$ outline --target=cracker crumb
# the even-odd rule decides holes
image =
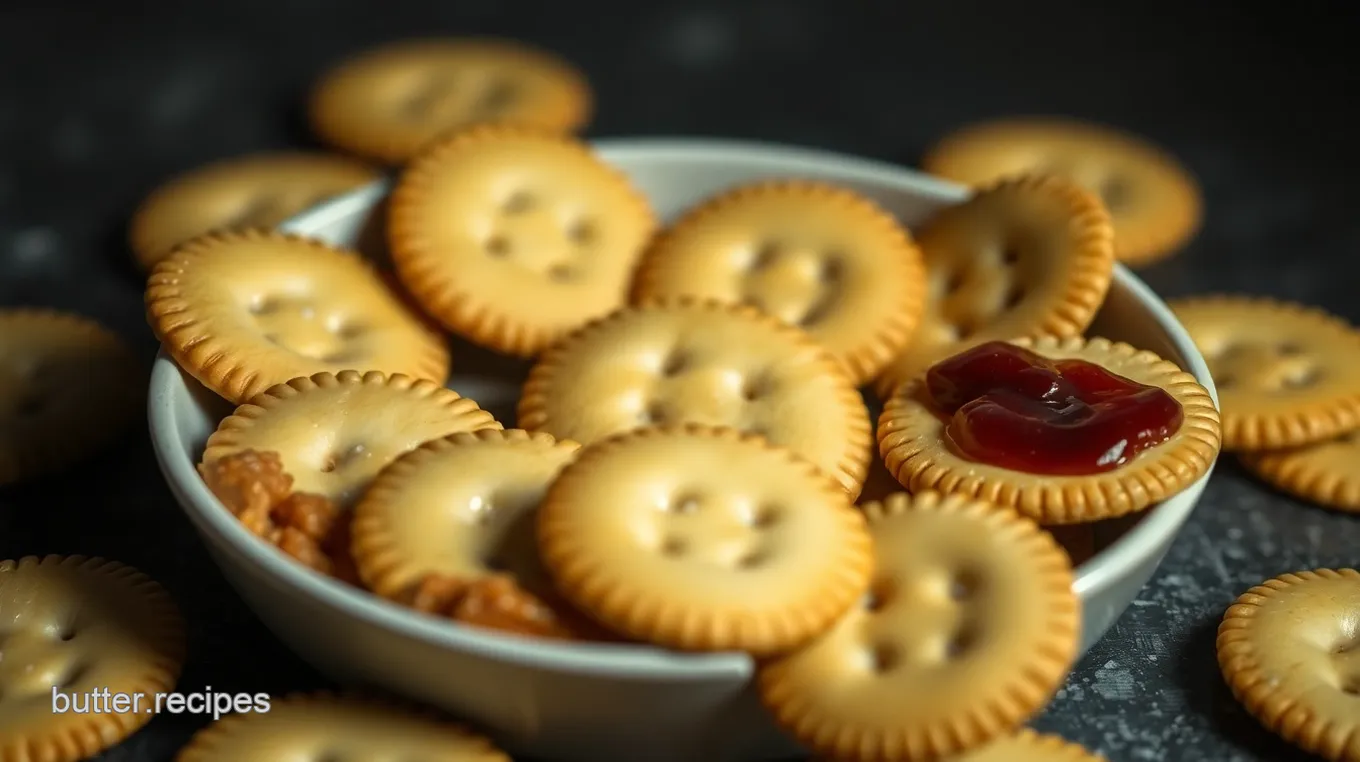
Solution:
[[[200,471],[208,487],[249,531],[274,545],[294,559],[311,568],[344,581],[357,584],[358,577],[348,550],[349,524],[334,501],[322,495],[292,491],[293,479],[285,470],[278,452],[260,452],[248,449],[200,466]]]
[[[532,636],[562,639],[576,639],[577,633],[556,612],[537,597],[523,588],[510,575],[500,574],[469,580],[448,575],[431,573],[410,587],[405,603],[420,611],[445,617],[475,626]]]

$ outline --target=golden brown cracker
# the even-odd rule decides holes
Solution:
[[[873,437],[864,400],[834,358],[807,334],[749,306],[680,299],[626,308],[585,326],[544,353],[530,373],[517,408],[519,426],[587,444],[633,428],[687,422],[733,427],[762,435],[772,443],[792,449],[837,479],[851,496],[857,495],[865,477]]]
[[[321,693],[292,695],[271,700],[267,710],[227,715],[197,732],[176,757],[176,762],[242,762],[246,760],[297,759],[364,759],[399,758],[405,762],[511,762],[511,758],[493,744],[491,740],[459,724],[442,720],[430,712],[379,699]]]
[[[1108,291],[1114,264],[1113,233],[1108,213],[1092,194],[1058,178],[1034,176],[1004,180],[977,193],[969,201],[944,209],[915,232],[917,243],[924,256],[929,279],[927,307],[910,346],[883,371],[875,388],[884,399],[896,386],[912,379],[939,358],[988,341],[1033,335],[1075,336],[1091,324]]]
[[[291,476],[294,491],[324,496],[348,511],[367,488],[375,476],[394,459],[430,440],[465,431],[502,428],[500,424],[472,400],[432,382],[397,374],[389,376],[376,372],[343,371],[338,374],[320,373],[274,386],[237,408],[207,440],[200,468],[205,469],[221,458],[247,450],[278,453],[285,471]]]
[[[1174,300],[1169,305],[1202,353],[1214,379],[1223,412],[1223,447],[1229,451],[1252,451],[1290,448],[1331,439],[1360,427],[1360,330],[1316,308],[1256,297],[1220,295]]]
[[[481,430],[435,439],[406,454],[383,470],[355,508],[352,539],[355,559],[366,586],[381,596],[410,603],[439,597],[427,607],[467,621],[474,612],[463,604],[478,582],[501,576],[502,597],[518,594],[523,598],[516,606],[502,606],[506,613],[490,621],[503,630],[569,638],[571,629],[551,608],[559,602],[539,557],[535,535],[536,512],[545,492],[560,470],[575,457],[579,444],[521,430]],[[442,594],[432,587],[444,586]]]
[[[134,568],[99,558],[48,555],[0,562],[0,608],[4,621],[0,634],[0,756],[6,762],[72,762],[89,758],[121,742],[153,718],[158,696],[173,689],[185,657],[184,623],[173,601],[161,586]]]
[[[515,356],[531,356],[588,320],[607,314],[625,303],[636,262],[657,224],[647,200],[622,173],[599,159],[588,146],[569,138],[526,128],[487,126],[460,131],[425,152],[404,171],[391,197],[388,236],[393,263],[404,285],[424,310],[454,332],[491,349]]]
[[[873,561],[862,514],[854,508],[836,483],[807,461],[756,436],[734,430],[691,425],[635,430],[586,447],[549,488],[538,515],[538,541],[543,561],[561,593],[578,608],[613,630],[637,639],[681,650],[740,650],[767,657],[816,635],[844,612],[864,591]]]
[[[1170,394],[1181,406],[1183,417],[1180,427],[1167,441],[1138,453],[1129,463],[1101,473],[1078,476],[1037,475],[968,460],[946,443],[943,432],[947,424],[924,398],[920,379],[900,387],[884,407],[877,433],[881,453],[890,472],[913,492],[928,489],[973,496],[1011,507],[1043,524],[1082,523],[1134,513],[1179,492],[1207,473],[1217,456],[1220,444],[1220,419],[1209,393],[1188,373],[1152,353],[1101,338],[1021,339],[1012,342],[1051,359],[1080,359],[1141,384],[1156,386]]]
[[[928,491],[912,496],[899,492],[883,502],[865,505],[877,565],[866,598],[826,632],[802,647],[759,665],[756,681],[759,695],[780,726],[807,748],[836,760],[888,762],[949,758],[980,747],[1012,731],[1049,701],[1076,658],[1080,622],[1079,605],[1067,556],[1040,527],[1009,510],[980,501]]]
[[[187,372],[217,394],[238,404],[274,385],[314,373],[353,370],[399,373],[443,382],[448,374],[449,356],[446,341],[403,303],[356,253],[332,247],[320,241],[286,234],[254,230],[205,236],[192,241],[155,266],[144,292],[149,322],[168,353]]]
[[[1354,430],[1335,439],[1285,450],[1244,453],[1238,457],[1247,469],[1268,483],[1301,499],[1327,507],[1350,512],[1360,512],[1360,430]]]
[[[1334,762],[1360,762],[1360,635],[1355,624],[1360,620],[1360,573],[1353,569],[1323,569],[1280,575],[1248,590],[1226,611],[1217,634],[1217,656],[1222,673],[1237,700],[1268,729],[1306,751]]]
[[[906,347],[925,308],[926,278],[922,257],[905,228],[873,201],[849,189],[818,182],[776,179],[739,186],[711,198],[684,214],[649,248],[640,265],[634,286],[634,302],[687,296],[748,304],[809,332],[844,364],[856,385],[870,381]]]
[[[245,155],[217,161],[173,177],[150,193],[135,211],[129,226],[129,242],[139,264],[148,270],[180,244],[204,234],[215,231],[273,227],[302,212],[336,196],[377,180],[380,174],[375,168],[350,158],[312,152],[274,152]]]
[[[1199,188],[1193,176],[1170,154],[1144,139],[1109,127],[1062,118],[1014,117],[973,125],[946,136],[929,151],[922,165],[927,172],[970,185],[986,185],[999,178],[1022,173],[1044,173],[1067,177],[1099,195],[1113,218],[1117,258],[1136,267],[1151,264],[1173,253],[1192,237],[1200,225],[1203,205]]]
[[[144,408],[146,369],[119,336],[84,317],[47,310],[19,308],[0,310],[0,486],[53,473],[80,461],[112,442]]]
[[[330,69],[316,85],[309,99],[308,114],[313,131],[325,142],[338,149],[391,164],[403,163],[447,131],[483,122],[517,123],[563,133],[577,129],[589,119],[594,99],[584,75],[558,56],[514,41],[488,38],[438,38],[390,43],[362,52]]]

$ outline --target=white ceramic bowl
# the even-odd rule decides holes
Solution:
[[[206,439],[229,408],[163,355],[156,360],[149,393],[150,432],[164,477],[223,573],[268,627],[305,660],[341,682],[375,685],[446,709],[490,731],[512,751],[536,758],[588,762],[640,759],[681,762],[768,759],[798,754],[797,747],[769,722],[749,690],[753,662],[741,654],[683,655],[641,646],[568,645],[501,636],[421,615],[308,571],[249,534],[211,495],[194,470]],[[895,166],[821,152],[751,143],[654,139],[599,141],[599,154],[628,173],[665,218],[734,183],[775,176],[821,179],[848,186],[873,197],[911,227],[940,207],[966,198],[966,190]],[[1083,651],[1100,638],[1148,580],[1203,491],[1208,474],[1188,489],[1115,530],[1106,547],[1079,568],[1075,585],[1083,604]],[[1162,301],[1126,269],[1117,267],[1107,300],[1089,334],[1123,340],[1177,362],[1215,393],[1203,359]],[[381,255],[381,204],[388,187],[382,182],[316,208],[284,225],[289,230]],[[509,427],[525,365],[456,343],[452,388],[480,402]]]

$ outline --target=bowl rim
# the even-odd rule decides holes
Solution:
[[[196,528],[257,567],[274,585],[376,627],[435,646],[524,667],[611,678],[686,681],[749,677],[754,667],[751,657],[740,653],[693,654],[672,652],[645,645],[558,642],[503,635],[424,615],[302,567],[254,537],[220,505],[200,478],[176,423],[176,402],[184,398],[186,376],[162,348],[155,361],[149,384],[148,420],[153,448],[167,484]],[[780,175],[833,174],[853,182],[907,189],[943,201],[961,201],[969,195],[968,189],[895,164],[833,152],[767,142],[704,138],[647,137],[591,140],[606,161],[623,164],[645,158],[725,160],[747,165],[761,165]],[[1196,483],[1154,508],[1114,542],[1078,569],[1073,588],[1084,601],[1116,585],[1177,533],[1194,508],[1212,472],[1212,467]],[[1217,406],[1219,399],[1204,359],[1168,307],[1148,286],[1121,264],[1115,264],[1113,278],[1145,307],[1186,363],[1187,369],[1208,391]],[[386,178],[319,205],[282,224],[283,229],[304,234],[372,206],[391,188]]]

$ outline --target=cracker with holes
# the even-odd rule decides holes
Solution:
[[[531,371],[517,408],[520,427],[588,444],[608,436],[639,427],[690,422],[731,427],[761,435],[775,445],[788,447],[830,474],[853,498],[865,480],[872,439],[868,413],[862,398],[836,359],[804,332],[747,306],[683,298],[626,308],[580,329],[544,354]]]
[[[1048,702],[1076,658],[1080,617],[1071,568],[1063,550],[1033,522],[993,504],[927,491],[909,497],[905,492],[865,506],[876,564],[868,595],[828,631],[804,646],[760,665],[757,676],[758,693],[780,726],[809,749],[834,759],[898,762],[949,757],[979,747],[1014,730]]]
[[[134,213],[129,228],[129,242],[140,266],[149,269],[181,243],[213,231],[273,227],[311,207],[378,179],[380,173],[370,165],[344,157],[305,152],[278,152],[246,155],[215,162],[172,178],[149,194]]]
[[[1334,439],[1284,450],[1243,453],[1238,457],[1247,469],[1271,485],[1302,499],[1327,507],[1349,512],[1360,512],[1360,430],[1354,430]]]
[[[454,332],[491,349],[514,356],[533,356],[568,332],[625,304],[638,257],[657,224],[648,202],[622,173],[597,158],[588,146],[572,139],[526,128],[489,126],[460,131],[421,154],[403,173],[391,196],[388,233],[391,256],[399,277],[422,308]]]
[[[1318,309],[1262,298],[1239,296],[1212,296],[1172,301],[1171,307],[1203,354],[1216,385],[1223,411],[1224,449],[1231,451],[1276,450],[1325,441],[1360,428],[1360,330]]]
[[[325,142],[340,150],[391,164],[405,163],[433,140],[454,129],[485,122],[512,123],[565,132],[575,130],[589,120],[593,99],[586,78],[569,63],[548,52],[507,40],[464,38],[448,38],[394,43],[369,50],[337,65],[320,79],[309,98],[308,115],[314,132]]]
[[[78,556],[28,557],[0,562],[0,715],[0,759],[69,762],[90,758],[124,740],[153,718],[158,695],[173,690],[185,657],[184,623],[174,603],[162,587],[142,573],[114,561]]]
[[[268,711],[236,714],[223,717],[197,732],[175,758],[177,762],[238,762],[242,760],[335,760],[400,759],[406,762],[511,762],[511,758],[485,737],[459,724],[440,719],[431,712],[380,699],[319,693],[292,695],[272,700]]]
[[[974,496],[1008,506],[1044,524],[1083,523],[1137,512],[1184,489],[1208,472],[1220,449],[1220,418],[1210,395],[1190,374],[1151,353],[1101,338],[1046,338],[984,343],[934,364],[923,377],[900,387],[885,405],[876,434],[888,470],[912,491],[931,489]]]
[[[1042,173],[1066,177],[1099,195],[1113,219],[1117,258],[1133,266],[1149,265],[1172,254],[1195,234],[1202,216],[1202,201],[1196,180],[1174,157],[1146,140],[1108,127],[1067,119],[1022,117],[998,120],[966,127],[944,138],[926,154],[923,164],[925,171],[970,185],[987,185],[1002,177],[1025,173]]]
[[[1024,177],[1000,182],[977,193],[972,199],[941,211],[916,232],[929,276],[929,297],[923,318],[909,347],[886,368],[876,385],[880,396],[886,397],[894,387],[911,379],[941,357],[984,342],[1033,335],[1073,336],[1081,334],[1092,322],[1107,293],[1114,267],[1113,232],[1108,214],[1095,196],[1068,182],[1053,177]]]
[[[886,364],[905,349],[925,308],[926,282],[923,260],[906,230],[892,216],[869,199],[847,189],[810,181],[766,181],[733,189],[712,198],[679,218],[648,250],[640,265],[634,289],[634,301],[688,296],[748,304],[808,331],[843,362],[856,385],[873,380]]]
[[[317,373],[356,370],[403,374],[443,382],[448,373],[449,357],[445,340],[406,305],[356,253],[335,248],[313,239],[255,230],[204,236],[188,243],[155,267],[144,292],[149,322],[164,347],[180,367],[217,394],[238,405],[274,385]]]
[[[48,475],[78,462],[114,441],[140,412],[145,400],[145,369],[120,337],[91,320],[71,314],[29,309],[0,309],[0,485]]]
[[[1233,694],[1261,724],[1298,747],[1333,762],[1360,762],[1360,632],[1355,624],[1360,620],[1360,573],[1353,569],[1322,569],[1280,575],[1248,590],[1226,611],[1217,635],[1217,661]]]
[[[399,456],[431,440],[460,432],[502,428],[500,424],[471,400],[430,381],[375,372],[344,371],[338,374],[319,373],[272,387],[236,409],[207,440],[199,470],[210,470],[218,460],[248,450],[277,453],[284,472],[291,476],[293,491],[319,495],[348,511],[379,472]]]
[[[538,556],[535,528],[538,507],[549,484],[576,455],[579,444],[521,430],[481,430],[434,440],[400,458],[383,470],[354,510],[352,552],[365,586],[379,595],[472,625],[538,637],[571,638],[580,634],[579,617],[565,607],[555,593]]]
[[[537,534],[542,561],[564,597],[610,629],[629,637],[680,650],[705,651],[740,650],[764,657],[791,648],[824,630],[865,592],[873,560],[862,514],[852,506],[840,486],[809,462],[758,437],[730,429],[689,425],[632,431],[586,447],[549,488],[538,515]]]

